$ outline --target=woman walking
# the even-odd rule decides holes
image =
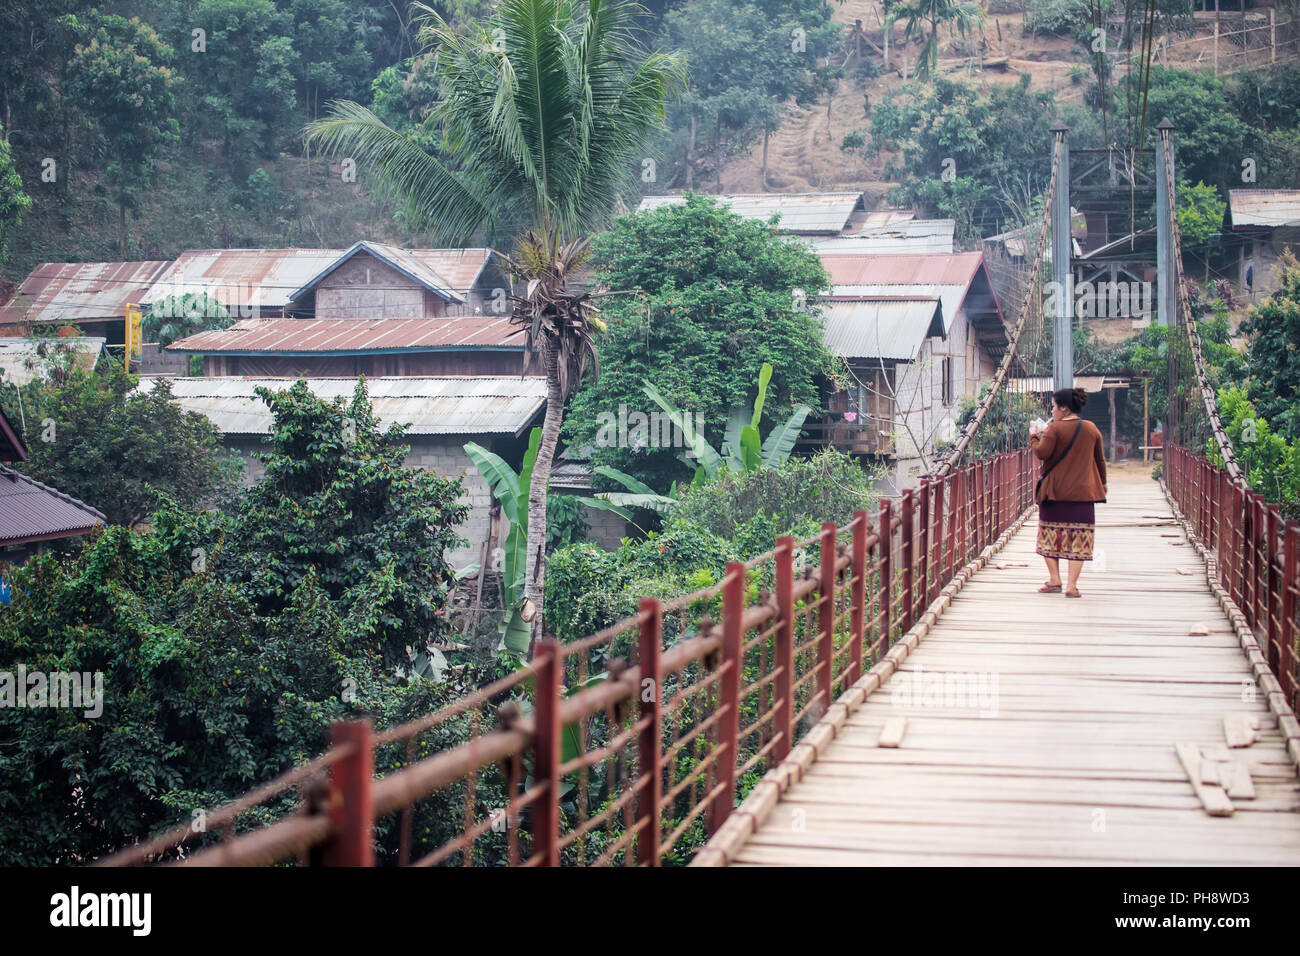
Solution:
[[[1035,500],[1040,504],[1036,552],[1044,557],[1049,574],[1049,580],[1038,590],[1043,594],[1062,591],[1059,561],[1064,558],[1068,563],[1068,576],[1064,592],[1066,597],[1079,598],[1078,581],[1084,561],[1092,560],[1095,529],[1094,504],[1106,501],[1106,466],[1100,432],[1094,424],[1081,419],[1080,412],[1088,400],[1083,388],[1059,389],[1053,395],[1053,420],[1041,433],[1031,424],[1030,444],[1035,456],[1043,462]]]

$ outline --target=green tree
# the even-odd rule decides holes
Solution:
[[[192,509],[223,498],[235,477],[239,465],[223,453],[218,430],[204,416],[183,411],[172,397],[170,383],[162,379],[148,392],[134,391],[137,379],[116,367],[95,372],[73,371],[62,381],[51,379],[19,390],[7,382],[0,388],[6,413],[15,422],[25,421],[29,459],[15,466],[29,475],[102,511],[111,523],[131,526],[146,519],[157,506],[159,492]]]
[[[1032,196],[1045,190],[1050,176],[1052,135],[1050,130],[1057,113],[1053,92],[1031,89],[1031,77],[1025,73],[1015,86],[980,89],[964,82],[937,77],[930,83],[910,83],[897,95],[887,96],[872,113],[872,151],[887,147],[899,149],[899,159],[887,166],[885,175],[902,184],[890,199],[954,217],[965,235],[998,227],[1016,212],[1003,197],[1015,187]]]
[[[608,310],[609,330],[600,345],[602,376],[598,383],[585,383],[573,400],[567,435],[572,445],[593,445],[592,462],[618,468],[661,490],[695,471],[678,459],[682,449],[655,447],[635,449],[597,440],[603,426],[625,406],[628,413],[656,411],[642,388],[648,379],[673,406],[690,411],[707,440],[721,441],[732,407],[749,402],[764,362],[775,369],[759,425],[765,435],[800,403],[819,408],[819,379],[832,370],[832,358],[821,343],[821,326],[810,307],[830,284],[818,258],[802,245],[778,234],[772,225],[740,218],[708,197],[691,195],[686,203],[617,219],[612,230],[596,240],[597,282],[613,291],[637,291],[639,295],[614,297]]]
[[[1300,263],[1289,250],[1282,256],[1279,289],[1265,301],[1252,308],[1240,331],[1249,337],[1247,351],[1247,394],[1262,416],[1269,421],[1277,432],[1294,444],[1300,443]]]
[[[142,333],[145,340],[157,342],[160,347],[166,347],[176,341],[203,330],[226,328],[235,321],[229,310],[217,300],[204,293],[186,293],[180,296],[172,295],[163,297],[152,303],[142,319]]]
[[[441,130],[446,159],[431,155],[421,143],[387,126],[371,111],[352,102],[332,103],[332,116],[311,125],[308,137],[335,155],[355,157],[374,183],[400,198],[410,216],[438,236],[457,243],[500,224],[517,232],[509,265],[525,292],[515,300],[514,320],[525,329],[525,362],[537,351],[547,376],[548,400],[529,495],[526,597],[538,608],[532,634],[541,634],[545,568],[546,492],[567,399],[581,377],[594,350],[591,335],[601,326],[587,292],[570,290],[569,277],[585,260],[587,233],[607,222],[616,199],[630,189],[636,162],[650,134],[662,125],[665,99],[681,82],[684,71],[678,57],[657,52],[646,53],[634,36],[640,8],[618,0],[593,0],[583,9],[566,0],[505,0],[496,16],[461,35],[433,10],[420,4],[423,43],[435,51],[435,70],[443,96],[431,113]]]
[[[22,214],[31,206],[31,198],[24,192],[22,180],[14,163],[9,143],[4,139],[0,139],[0,265],[3,265],[6,259],[9,239],[22,224]],[[4,131],[0,126],[0,137]]]
[[[170,66],[173,56],[172,48],[162,41],[152,27],[138,20],[112,15],[99,17],[87,43],[78,44],[68,68],[69,91],[92,119],[106,142],[111,160],[107,168],[108,180],[116,191],[119,216],[119,256],[127,258],[127,210],[139,207],[140,193],[152,183],[152,167],[162,147],[178,138],[178,124],[173,114],[175,105],[174,88],[178,81]]]
[[[663,45],[681,51],[689,65],[689,83],[686,93],[669,114],[673,134],[667,147],[679,163],[685,189],[695,188],[697,175],[718,170],[727,156],[750,145],[759,133],[764,137],[763,185],[766,189],[766,140],[779,125],[788,101],[805,106],[824,94],[836,70],[827,64],[829,55],[841,42],[842,29],[830,19],[829,5],[800,0],[695,0],[666,12],[661,33]]]
[[[451,575],[444,556],[467,509],[455,503],[460,483],[403,467],[400,431],[378,432],[362,388],[348,406],[321,403],[300,384],[287,392],[264,396],[275,415],[266,480],[234,513],[193,513],[168,502],[153,517],[151,534],[110,526],[70,557],[47,554],[6,572],[15,596],[0,618],[0,669],[103,674],[98,707],[0,710],[0,863],[80,865],[168,825],[190,821],[192,810],[227,802],[253,785],[314,757],[327,745],[330,721],[371,717],[381,728],[428,713],[473,688],[449,670],[440,684],[414,675],[414,652],[445,635],[444,606]],[[413,829],[417,845],[438,845],[450,835],[465,794],[455,787],[420,804]],[[464,722],[455,720],[418,740],[417,759],[464,741]],[[239,829],[294,811],[293,791],[240,818]],[[391,818],[377,822],[380,857],[396,853],[396,825]],[[377,769],[382,775],[405,758],[403,751],[380,748]],[[480,780],[480,799],[499,801],[500,782]]]
[[[921,46],[916,65],[916,76],[923,80],[932,78],[937,67],[939,44],[938,33],[941,25],[947,25],[950,31],[966,37],[972,28],[983,21],[984,11],[977,3],[958,0],[904,0],[893,5],[889,16],[896,20],[905,20],[904,39],[909,42],[915,38],[921,39]]]
[[[1185,180],[1179,180],[1176,213],[1183,247],[1191,247],[1204,245],[1220,234],[1226,205],[1215,188],[1200,182],[1193,186]]]

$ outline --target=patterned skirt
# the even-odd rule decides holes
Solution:
[[[1036,549],[1037,553],[1046,557],[1082,561],[1093,560],[1095,514],[1093,502],[1063,501],[1048,501],[1040,504]]]

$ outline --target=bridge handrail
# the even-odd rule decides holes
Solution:
[[[1219,585],[1239,608],[1265,654],[1267,665],[1292,711],[1300,705],[1300,663],[1297,659],[1297,643],[1300,639],[1300,621],[1297,617],[1300,593],[1300,522],[1284,519],[1277,503],[1269,503],[1237,476],[1177,444],[1165,445],[1163,482],[1202,546],[1215,560]]]
[[[181,861],[193,865],[266,865],[290,859],[328,865],[373,864],[375,821],[400,812],[397,863],[423,865],[490,861],[524,865],[635,863],[653,865],[680,858],[720,828],[754,777],[788,757],[798,738],[916,622],[947,583],[1015,521],[1032,501],[1034,460],[1023,448],[963,466],[882,503],[874,518],[861,510],[843,528],[827,522],[816,540],[801,543],[783,536],[774,551],[747,563],[731,562],[719,584],[670,603],[644,597],[638,614],[582,642],[543,641],[528,667],[434,714],[375,735],[368,720],[335,723],[331,749],[312,763],[310,781],[301,767],[254,791],[274,796],[297,784],[302,795],[298,812],[269,825],[235,834],[233,808],[248,809],[249,797],[213,811],[225,827],[221,841],[197,848]],[[440,793],[461,802],[460,831],[412,861],[416,803]],[[183,827],[102,860],[103,865],[133,865],[160,858],[175,860],[196,834]],[[413,760],[428,729],[462,717],[470,720],[470,740]],[[378,778],[374,772],[376,748],[405,743],[406,765]],[[585,670],[593,649],[612,654],[627,646],[595,683]],[[505,780],[506,803],[491,808],[475,794],[490,779]],[[674,640],[665,639],[665,611],[682,615]],[[816,545],[817,558],[800,574],[800,545]],[[499,726],[480,731],[480,721],[494,716]],[[490,714],[504,691],[517,693]]]
[[[1202,349],[1199,331],[1192,313],[1184,277],[1181,250],[1181,233],[1176,213],[1177,207],[1173,160],[1172,128],[1166,123],[1156,129],[1163,141],[1163,152],[1165,167],[1166,207],[1169,211],[1173,249],[1172,257],[1175,270],[1179,318],[1184,333],[1188,338],[1199,392],[1210,423],[1213,436],[1229,476],[1236,482],[1243,479],[1232,442],[1223,425],[1217,406],[1216,394],[1210,382]],[[1168,351],[1170,363],[1174,358],[1174,350],[1171,346]],[[1171,389],[1175,383],[1171,371],[1170,379]]]

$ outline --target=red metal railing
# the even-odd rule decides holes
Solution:
[[[544,640],[528,665],[446,708],[376,735],[368,720],[334,724],[331,748],[322,757],[207,815],[207,832],[220,831],[217,841],[189,850],[196,833],[184,826],[106,859],[107,865],[130,865],[161,859],[211,865],[255,865],[289,860],[334,865],[402,864],[623,865],[683,862],[716,831],[758,777],[788,755],[797,739],[914,624],[948,581],[1014,522],[1032,501],[1034,462],[1027,449],[968,464],[881,505],[874,519],[862,510],[842,529],[828,522],[818,536],[802,542],[783,536],[773,551],[745,563],[730,563],[718,584],[671,602],[645,597],[636,616],[571,645]],[[297,814],[237,834],[239,815],[296,787],[301,794]]]
[[[1296,644],[1300,633],[1300,623],[1297,619],[1297,597],[1300,592],[1300,522],[1283,520],[1279,508],[1225,470],[1175,444],[1165,447],[1164,477],[1167,488],[1203,546],[1216,556],[1220,584],[1245,616],[1291,709],[1299,706]]]

